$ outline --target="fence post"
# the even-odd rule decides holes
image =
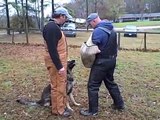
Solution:
[[[118,32],[118,51],[120,48],[120,32]]]
[[[14,41],[14,30],[13,28],[12,37],[12,44],[16,43]]]
[[[146,31],[144,34],[144,51],[148,50],[147,49],[146,42]]]

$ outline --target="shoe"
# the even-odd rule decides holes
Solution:
[[[126,109],[125,108],[124,106],[117,106],[114,104],[112,104],[111,107],[112,109],[117,110],[121,112],[122,112]]]
[[[81,115],[86,116],[94,116],[98,115],[97,111],[96,113],[89,112],[89,110],[87,110],[81,109],[80,112]]]
[[[71,110],[67,109],[64,109],[66,110],[60,115],[63,117],[67,117],[71,116]]]

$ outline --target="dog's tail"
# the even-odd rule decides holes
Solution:
[[[41,105],[36,102],[38,101],[32,101],[24,98],[20,98],[15,101],[17,102],[24,105],[31,106],[39,106]]]

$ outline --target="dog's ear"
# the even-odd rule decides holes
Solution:
[[[67,67],[70,71],[71,70],[72,70],[75,65],[75,60],[70,60],[69,62],[68,60]]]
[[[75,63],[75,60],[71,60],[72,63]]]

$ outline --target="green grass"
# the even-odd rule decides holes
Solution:
[[[99,96],[99,113],[98,117],[93,118],[93,120],[104,120],[108,119],[121,120],[158,120],[160,117],[159,113],[160,109],[160,84],[159,80],[160,76],[160,52],[147,52],[129,51],[121,50],[118,52],[117,65],[115,71],[115,80],[118,84],[125,102],[126,108],[126,112],[120,113],[109,108],[109,107],[112,102],[111,98],[103,83],[100,89]],[[48,84],[49,78],[47,70],[44,64],[44,60],[43,56],[44,50],[43,46],[30,46],[22,45],[0,44],[0,106],[0,119],[13,120],[36,120],[40,118],[42,120],[61,119],[61,118],[51,115],[51,109],[42,107],[29,107],[20,105],[14,101],[19,97],[24,96],[30,99],[36,100],[40,98],[40,95],[43,88]],[[76,59],[76,65],[73,70],[73,74],[75,78],[76,82],[74,92],[75,97],[77,102],[79,102],[83,105],[80,107],[76,107],[71,105],[75,111],[70,119],[73,120],[88,120],[88,118],[79,115],[79,108],[88,106],[87,89],[87,83],[90,69],[85,68],[82,64],[80,56],[80,46],[88,37],[90,33],[78,33],[78,36],[75,38],[67,38],[69,46],[69,59]],[[34,43],[43,39],[39,36],[35,35],[37,36],[30,36]],[[126,42],[128,41],[133,42],[134,39],[130,38],[126,38],[123,42],[124,45],[129,44],[127,45],[133,46]],[[157,38],[152,36],[151,38]]]
[[[8,71],[9,70],[11,66],[10,65],[10,60],[9,62],[7,61],[6,63],[5,59],[1,59],[0,57],[0,67],[1,65],[0,69],[0,73],[4,73]],[[8,63],[7,64],[7,62],[8,62]]]
[[[0,120],[6,120],[6,119],[0,116]]]
[[[131,25],[129,24],[133,25],[136,25],[137,27],[146,26],[160,26],[160,21],[139,21],[137,22],[127,22],[117,23],[113,23],[115,27],[125,27],[127,25]]]

